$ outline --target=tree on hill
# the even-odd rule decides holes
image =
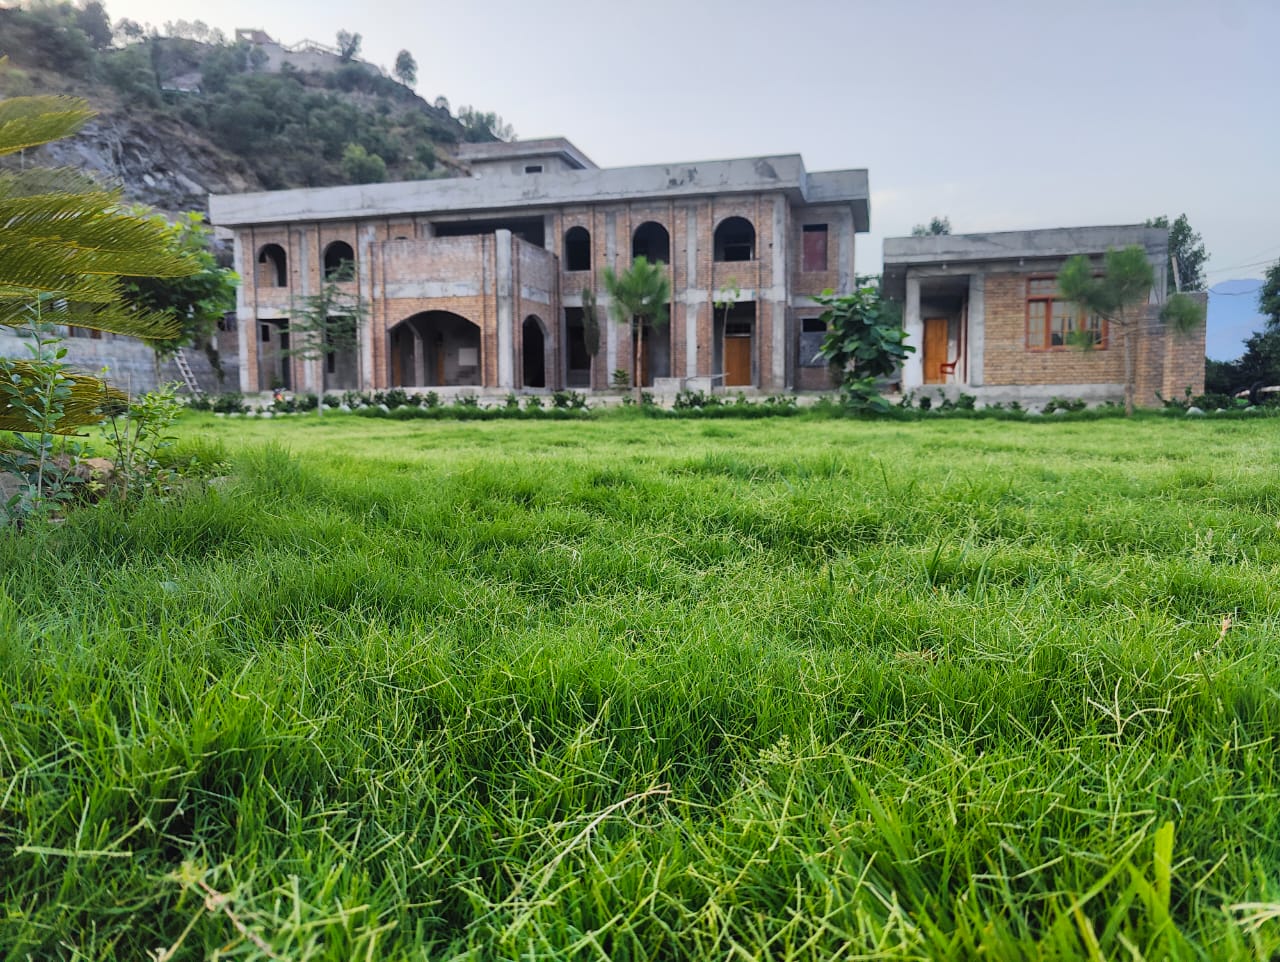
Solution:
[[[1146,316],[1146,307],[1155,279],[1155,272],[1142,246],[1132,245],[1123,249],[1106,251],[1102,276],[1096,276],[1089,256],[1078,255],[1069,259],[1058,275],[1058,286],[1063,296],[1089,314],[1104,319],[1120,331],[1123,347],[1125,414],[1131,416],[1134,410],[1135,375],[1134,336]],[[1167,299],[1160,317],[1177,331],[1185,331],[1203,321],[1203,308],[1185,295],[1177,294]],[[1077,345],[1088,349],[1094,343],[1091,333],[1082,326],[1077,332]]]
[[[1174,293],[1178,291],[1203,291],[1207,288],[1204,267],[1208,256],[1200,234],[1192,229],[1185,213],[1178,216],[1171,225],[1167,216],[1160,216],[1146,221],[1145,226],[1169,229],[1169,271],[1165,293]]]
[[[459,109],[457,117],[464,129],[464,138],[470,142],[510,141],[515,139],[515,130],[496,113],[479,111],[470,106],[464,106]]]
[[[340,60],[344,63],[352,61],[359,53],[362,42],[362,34],[350,32],[344,29],[337,32],[337,42]]]
[[[917,224],[912,229],[912,236],[950,235],[951,231],[951,225],[948,217],[940,217],[934,216],[928,224]]]
[[[394,75],[405,85],[411,87],[416,83],[417,75],[417,63],[408,50],[401,50],[397,56],[394,67]]]
[[[380,183],[386,180],[386,164],[382,157],[377,154],[371,154],[360,144],[353,143],[347,145],[342,156],[342,170],[349,183],[360,184]]]
[[[606,267],[603,273],[603,282],[611,300],[609,309],[616,322],[630,326],[632,344],[631,363],[631,379],[637,405],[642,399],[639,359],[642,330],[646,325],[656,329],[666,326],[668,319],[668,306],[671,296],[671,286],[664,264],[650,263],[644,256],[635,257],[631,267],[619,274]]]

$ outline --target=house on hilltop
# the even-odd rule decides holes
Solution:
[[[1099,318],[1089,316],[1058,294],[1056,276],[1068,257],[1084,254],[1101,266],[1105,251],[1137,245],[1144,249],[1156,275],[1147,309],[1135,332],[1135,399],[1140,406],[1157,404],[1157,394],[1180,398],[1188,387],[1194,395],[1204,392],[1205,325],[1187,334],[1175,334],[1159,320],[1169,262],[1168,229],[1139,226],[1106,226],[956,235],[939,235],[887,238],[884,243],[883,290],[903,305],[903,324],[916,351],[902,368],[901,390],[914,392],[969,393],[986,402],[1015,400],[1036,405],[1058,395],[1095,402],[1120,400],[1124,393],[1124,360],[1120,335]],[[1079,346],[1082,339],[1089,340],[1087,351]]]
[[[529,389],[608,388],[613,370],[631,370],[630,337],[609,319],[601,274],[605,267],[623,271],[640,254],[665,265],[673,289],[669,325],[642,333],[640,380],[662,394],[697,385],[777,392],[829,387],[825,365],[812,351],[822,309],[812,298],[825,289],[851,291],[855,282],[854,236],[870,228],[866,170],[808,172],[798,154],[602,170],[567,140],[558,139],[465,145],[457,152],[470,177],[210,197],[211,220],[234,231],[240,289],[241,390],[256,391],[283,385],[300,391],[439,387],[498,393]],[[289,315],[298,299],[316,293],[327,280],[360,297],[367,312],[356,346],[310,362],[289,351]],[[594,361],[588,353],[583,291],[591,289],[599,297],[600,348]],[[729,288],[738,290],[730,305],[715,307]]]

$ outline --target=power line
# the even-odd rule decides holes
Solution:
[[[1207,293],[1211,296],[1219,297],[1224,296],[1233,296],[1256,295],[1262,290],[1264,285],[1259,285],[1258,287],[1249,290],[1233,292],[1217,292],[1210,289]]]

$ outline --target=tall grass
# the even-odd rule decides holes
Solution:
[[[126,513],[106,505],[0,542],[0,956],[9,959],[443,959],[1274,958],[1280,951],[1280,786],[1275,740],[1280,731],[1279,440],[1268,423],[860,423],[799,417],[783,421],[702,423],[618,418],[579,423],[222,422],[192,417],[182,429],[193,443],[225,442],[235,463],[231,480]]]

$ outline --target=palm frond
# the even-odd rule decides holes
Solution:
[[[39,244],[38,258],[56,258],[59,268],[79,273],[167,277],[186,276],[196,272],[199,266],[170,248],[165,224],[137,217],[119,208],[117,194],[100,191],[86,194],[46,194],[18,197],[0,196],[0,224],[5,226],[0,238],[0,255],[18,259],[23,251]],[[13,282],[10,274],[5,272],[0,275]]]
[[[91,375],[67,372],[63,376],[70,381],[70,396],[64,401],[63,414],[50,433],[59,434],[75,434],[85,427],[99,423],[105,418],[104,410],[128,404],[128,395]],[[33,422],[24,414],[0,398],[0,430],[28,432],[40,430],[40,425]],[[37,376],[27,361],[15,360],[6,363],[8,376],[36,380]]]
[[[85,101],[75,97],[43,96],[15,97],[0,100],[0,155],[10,154],[68,136],[78,130],[95,113]]]
[[[151,340],[168,340],[181,334],[181,322],[170,313],[154,311],[137,311],[114,300],[106,303],[88,303],[57,300],[43,303],[39,320],[46,324],[70,326]],[[31,306],[36,296],[8,299],[0,295],[0,325],[19,328],[28,326],[32,319]]]

